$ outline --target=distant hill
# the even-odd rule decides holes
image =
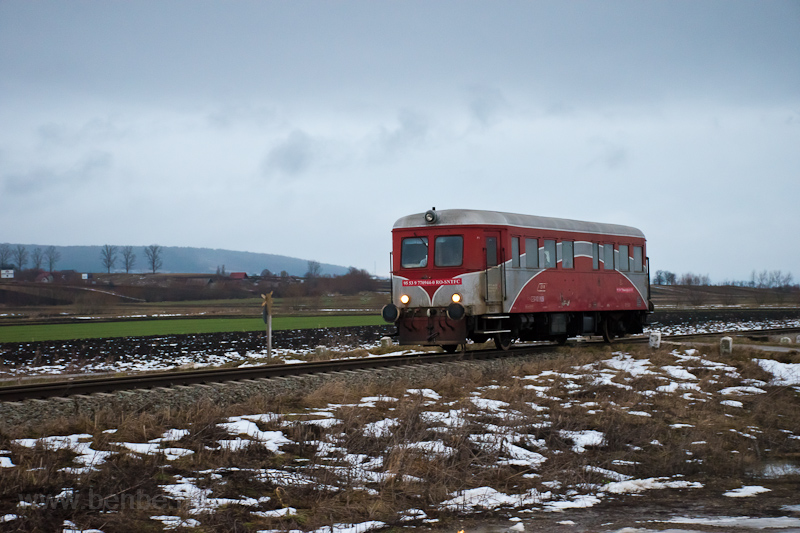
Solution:
[[[190,273],[213,274],[223,266],[226,272],[245,272],[249,274],[260,274],[265,268],[278,275],[285,270],[289,275],[302,276],[308,271],[308,260],[279,255],[204,248],[180,247],[163,246],[161,255],[163,265],[158,271],[164,273]],[[80,272],[105,272],[101,254],[102,246],[54,246],[61,255],[55,266],[55,270],[74,270]],[[149,272],[143,245],[133,247],[136,258],[132,272]],[[343,266],[321,263],[320,273],[324,275],[340,275],[348,272],[348,268]],[[35,248],[47,249],[48,245],[23,245],[27,248],[29,257],[26,268],[31,268],[31,256]],[[123,272],[121,253],[119,253],[116,266],[111,272]],[[8,244],[13,250],[18,244]],[[119,251],[124,247],[117,245]]]

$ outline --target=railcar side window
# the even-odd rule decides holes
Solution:
[[[539,260],[538,239],[534,238],[525,238],[526,268],[535,269],[539,267]]]
[[[574,262],[574,243],[571,241],[562,241],[562,268],[567,269],[573,268]]]
[[[427,266],[428,262],[428,237],[411,237],[403,239],[401,253],[401,266],[404,268],[418,268]]]
[[[599,244],[597,243],[592,243],[592,253],[593,267],[591,267],[595,270],[599,270]]]
[[[614,270],[614,248],[613,244],[603,244],[603,249],[604,257],[603,261],[604,265],[604,270]]]
[[[520,267],[520,237],[512,237],[512,267],[516,268]]]
[[[619,245],[618,250],[618,260],[619,264],[618,269],[620,271],[629,271],[629,258],[628,245]]]
[[[641,246],[634,246],[633,251],[634,249],[634,272],[643,272],[643,250]]]
[[[463,261],[463,236],[438,236],[435,240],[435,256],[434,260],[435,266],[444,267],[461,266]]]
[[[552,240],[544,239],[544,248],[543,252],[544,256],[544,268],[555,268],[557,263],[556,252],[556,241]]]

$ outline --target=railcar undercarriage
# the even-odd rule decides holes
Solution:
[[[609,342],[629,334],[642,333],[647,313],[642,311],[588,312],[509,314],[469,316],[458,319],[451,318],[446,308],[418,308],[410,312],[402,312],[396,321],[400,344],[438,345],[451,352],[469,340],[480,343],[493,339],[499,348],[508,350],[515,340],[526,341],[555,341],[562,345],[569,337],[584,336],[602,336],[605,341]]]

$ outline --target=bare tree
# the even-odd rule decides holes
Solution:
[[[162,265],[162,258],[161,260],[162,248],[158,245],[154,244],[149,246],[145,247],[144,251],[147,261],[152,273],[156,273],[158,269],[160,269]]]
[[[12,256],[12,250],[7,243],[2,243],[0,246],[0,267],[4,267],[9,266],[9,261]]]
[[[33,251],[31,255],[32,261],[32,266],[34,270],[41,270],[42,265],[44,261],[44,252],[40,247],[36,247]]]
[[[707,274],[703,275],[695,274],[690,272],[682,275],[678,280],[678,285],[693,286],[706,286],[710,285],[710,278]]]
[[[676,275],[670,271],[662,270],[656,270],[655,277],[653,283],[657,285],[674,285],[676,282]]]
[[[54,272],[56,263],[60,260],[61,256],[60,252],[53,246],[49,246],[45,252],[45,258],[47,262],[49,272]]]
[[[117,259],[117,255],[118,251],[116,246],[107,244],[102,247],[101,252],[102,265],[107,269],[107,273],[110,273],[111,268],[113,268],[115,264]]]
[[[122,250],[123,267],[128,274],[135,263],[136,255],[133,250],[133,246],[125,246]]]
[[[26,265],[28,260],[28,252],[24,245],[17,245],[15,249],[12,252],[12,257],[15,261],[18,270],[22,271]]]
[[[311,260],[307,262],[308,268],[307,272],[305,277],[311,279],[320,277],[321,271],[321,267],[320,263],[316,261]]]

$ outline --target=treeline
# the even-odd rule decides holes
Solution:
[[[274,291],[274,297],[289,297],[320,296],[326,294],[340,294],[347,295],[377,290],[379,281],[375,280],[366,270],[350,267],[347,273],[343,275],[322,275],[319,262],[314,261],[308,261],[308,270],[303,277],[290,276],[286,271],[276,275],[266,269],[262,271],[260,285],[265,284]]]
[[[0,268],[12,270],[24,271],[30,259],[32,266],[32,270],[42,270],[46,266],[48,271],[53,271],[61,256],[60,252],[53,245],[43,249],[38,247],[30,251],[23,245],[17,245],[13,247],[6,243],[0,243]]]
[[[12,246],[7,243],[0,243],[0,268],[24,272],[30,261],[31,271],[55,272],[57,264],[61,259],[61,254],[55,246],[37,247],[30,250],[22,244]],[[112,245],[104,245],[100,252],[100,262],[109,274],[118,264],[128,273],[134,268],[137,256],[132,246],[119,247]],[[143,253],[149,270],[155,273],[160,269],[163,263],[162,258],[163,248],[155,244],[143,248]]]
[[[765,270],[758,272],[753,270],[749,280],[725,280],[719,283],[712,284],[708,275],[700,275],[689,272],[679,276],[672,272],[664,270],[657,270],[652,279],[652,283],[656,285],[708,286],[712,285],[776,289],[797,287],[799,285],[793,283],[793,276],[790,272],[784,273],[780,270]]]

